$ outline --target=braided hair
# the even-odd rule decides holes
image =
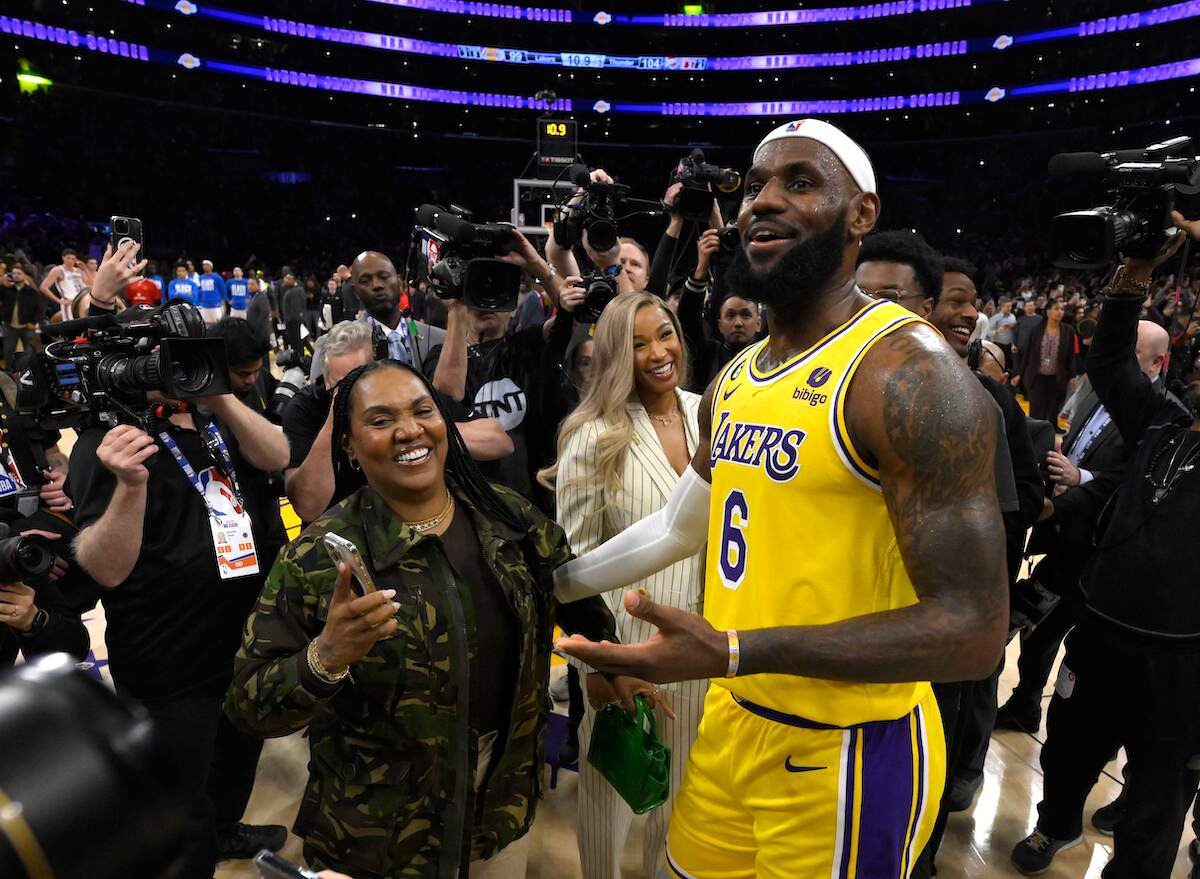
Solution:
[[[397,360],[381,360],[370,362],[351,371],[338,383],[333,406],[332,445],[332,460],[335,480],[349,476],[352,470],[349,456],[343,447],[344,441],[350,434],[350,405],[355,386],[365,376],[381,368],[397,369],[409,373],[418,379],[432,399],[446,426],[448,450],[445,466],[446,475],[467,497],[472,505],[489,517],[505,523],[522,532],[527,530],[528,524],[502,500],[471,456],[443,397],[419,371]]]

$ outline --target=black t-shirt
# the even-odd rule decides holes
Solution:
[[[264,471],[250,464],[241,454],[235,443],[230,445],[235,467],[255,530],[255,535],[263,541],[257,546],[262,572],[259,579],[264,580],[278,552],[288,541],[286,530],[280,512],[280,499],[282,491],[282,475],[277,471]],[[265,369],[260,372],[255,384],[239,399],[252,410],[266,418],[270,418],[269,406],[274,380]],[[221,424],[222,436],[230,437],[233,432]],[[247,607],[247,616],[253,608]]]
[[[148,463],[149,477],[141,550],[130,576],[117,588],[101,590],[107,620],[106,637],[111,670],[118,687],[144,702],[154,702],[189,694],[222,695],[231,677],[234,657],[249,610],[257,599],[261,586],[261,575],[225,580],[220,579],[205,503],[174,459],[162,446]],[[117,481],[95,455],[106,431],[94,427],[81,433],[72,451],[66,491],[75,503],[75,522],[81,530],[98,520],[107,509]],[[172,427],[172,437],[203,482],[213,479],[215,463],[199,432]],[[256,533],[260,569],[266,571],[272,561],[261,556],[262,538]],[[231,432],[222,433],[236,460],[236,441]]]
[[[471,418],[486,417],[498,419],[511,436],[515,446],[513,454],[495,462],[480,462],[485,475],[512,488],[527,499],[534,500],[535,472],[542,464],[555,437],[546,437],[537,403],[540,359],[544,343],[543,329],[540,325],[468,348],[468,364],[465,398],[460,402]],[[424,365],[425,374],[433,377],[442,349],[440,345],[432,349]]]
[[[471,725],[479,734],[498,731],[503,739],[507,731],[519,661],[519,644],[516,617],[495,577],[487,565],[475,530],[468,514],[458,508],[449,527],[441,537],[448,559],[461,578],[471,586],[477,656],[470,670],[470,701]]]
[[[295,469],[303,464],[328,416],[332,402],[332,396],[322,382],[318,381],[304,386],[294,395],[284,412],[282,427],[289,443],[291,456],[287,469]],[[333,496],[330,501],[329,507],[341,501],[366,483],[359,471],[348,471],[336,476]],[[328,464],[332,470],[332,460]]]

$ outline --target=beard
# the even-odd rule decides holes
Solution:
[[[802,309],[818,298],[827,283],[841,266],[844,250],[848,208],[844,208],[825,231],[797,243],[768,270],[762,271],[751,265],[744,246],[738,248],[724,276],[724,280],[729,292],[748,300],[759,302],[777,310]]]

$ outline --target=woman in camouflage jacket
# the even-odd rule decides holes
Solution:
[[[368,484],[319,518],[280,553],[247,628],[225,710],[244,731],[268,738],[310,727],[310,777],[294,829],[305,841],[305,857],[314,867],[338,869],[359,879],[487,875],[498,854],[527,834],[535,814],[549,705],[547,687],[552,630],[556,624],[594,639],[615,640],[614,620],[600,597],[559,606],[553,597],[551,571],[571,557],[562,529],[513,492],[483,480],[431,387],[418,373],[394,361],[381,361],[351,372],[338,387],[334,419],[334,467],[360,466]],[[476,552],[503,594],[517,660],[506,727],[489,737],[473,723],[470,677],[493,657],[477,656],[475,607],[479,586],[460,575],[444,536],[456,517],[466,517],[478,541]],[[377,589],[355,598],[346,566],[339,571],[320,542],[331,531],[355,544]],[[618,677],[615,688],[622,703],[650,685]]]

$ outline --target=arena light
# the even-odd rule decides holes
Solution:
[[[47,88],[53,84],[53,81],[46,77],[34,73],[26,72],[20,72],[16,74],[16,78],[19,84],[19,90],[23,93],[31,93],[40,88]]]
[[[1189,0],[1147,11],[1079,22],[1053,29],[995,37],[941,40],[908,45],[829,52],[739,56],[624,56],[582,52],[537,50],[439,42],[396,35],[314,24],[259,14],[234,11],[206,4],[201,8],[189,2],[187,15],[197,14],[287,36],[388,51],[469,61],[585,68],[603,68],[657,72],[684,71],[735,71],[826,68],[899,63],[1004,50],[1013,45],[1125,32],[1200,16],[1200,0]],[[168,11],[181,5],[170,0],[125,0],[130,4]]]
[[[789,26],[852,22],[931,12],[939,12],[1005,2],[1008,0],[899,0],[855,6],[767,11],[752,13],[705,14],[669,13],[634,15],[616,15],[603,11],[580,11],[455,0],[369,0],[376,3],[435,13],[478,17],[512,19],[551,24],[614,24],[631,26],[732,28]]]
[[[342,92],[393,99],[507,109],[575,111],[589,106],[607,113],[668,116],[719,117],[778,117],[843,114],[946,107],[985,103],[1001,103],[1008,97],[1038,94],[1077,93],[1115,89],[1200,76],[1200,57],[1139,68],[1090,74],[1049,82],[987,89],[957,90],[824,100],[803,99],[744,102],[668,102],[650,103],[597,101],[591,98],[558,98],[552,102],[524,96],[445,89],[256,66],[205,59],[202,66],[207,70],[268,82],[328,92]],[[105,39],[102,49],[99,39],[21,19],[0,15],[0,32],[74,45],[116,56],[174,66],[181,56],[177,51],[157,49]]]

